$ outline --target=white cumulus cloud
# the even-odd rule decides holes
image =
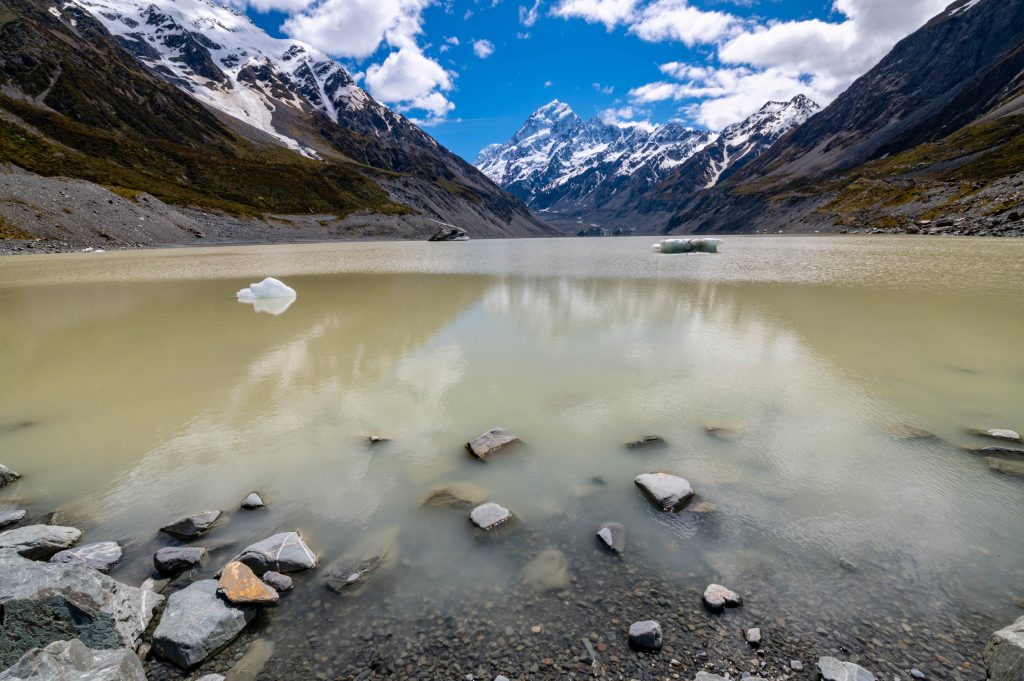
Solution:
[[[618,24],[627,22],[635,16],[636,0],[561,0],[551,11],[552,15],[567,19],[574,18],[580,18],[590,23],[601,23],[610,31]]]
[[[484,39],[480,39],[473,42],[473,51],[476,56],[481,59],[485,59],[494,53],[495,47],[491,41]]]
[[[375,98],[392,105],[399,111],[418,109],[427,111],[431,117],[443,117],[455,107],[443,93],[453,88],[452,74],[434,61],[428,58],[415,46],[407,46],[389,54],[381,64],[373,64],[366,71],[365,82],[369,91]]]

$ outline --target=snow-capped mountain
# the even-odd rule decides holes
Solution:
[[[567,104],[555,100],[535,111],[507,143],[488,146],[479,153],[476,166],[498,184],[525,201],[534,210],[540,212],[579,214],[599,207],[622,186],[639,181],[651,187],[715,138],[710,132],[693,130],[680,124],[609,123],[597,118],[588,120],[581,119]]]

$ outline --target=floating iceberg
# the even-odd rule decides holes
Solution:
[[[278,298],[296,298],[296,291],[279,280],[272,277],[267,277],[262,282],[250,284],[250,287],[239,290],[235,296],[240,300],[271,299]]]
[[[663,240],[659,243],[653,245],[651,249],[662,254],[697,253],[717,253],[719,246],[723,243],[721,239],[711,238],[696,238],[690,239],[670,238]]]

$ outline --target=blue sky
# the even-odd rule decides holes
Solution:
[[[683,121],[695,127],[718,129],[745,117],[769,99],[789,98],[802,92],[825,105],[896,43],[942,9],[949,0],[237,0],[257,23],[273,35],[301,39],[339,59],[371,94],[424,125],[441,142],[471,162],[483,145],[507,140],[536,108],[556,98],[567,103],[582,117],[600,116],[606,120]]]

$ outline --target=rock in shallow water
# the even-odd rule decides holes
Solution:
[[[0,674],[0,681],[147,681],[143,667],[137,655],[130,649],[99,650],[91,649],[78,639],[67,641],[56,641],[43,648],[34,649],[25,655],[11,668]]]
[[[626,539],[624,526],[620,523],[612,522],[606,522],[601,525],[597,531],[596,535],[605,547],[613,551],[620,554],[625,551]]]
[[[631,449],[661,448],[667,446],[666,442],[662,437],[655,435],[646,435],[636,440],[626,443],[626,448]]]
[[[441,488],[432,490],[422,505],[430,507],[471,508],[485,501],[487,494],[486,490],[474,483],[462,481],[451,483]]]
[[[0,553],[0,609],[3,614],[3,625],[0,629],[0,667],[10,666],[31,649],[41,647],[59,640],[79,639],[88,646],[97,648],[136,647],[153,615],[153,611],[163,598],[153,592],[126,585],[80,563],[44,563],[26,559],[8,550]]]
[[[217,596],[218,584],[215,580],[203,580],[194,583],[169,597],[167,606],[153,635],[153,650],[158,656],[186,669],[194,667],[235,638],[256,615],[256,608],[230,604]]]
[[[280,593],[289,591],[295,586],[292,578],[277,572],[270,571],[264,574],[262,578],[265,583]]]
[[[762,640],[761,629],[756,627],[747,629],[744,633],[745,640],[752,646],[756,647],[760,645]]]
[[[994,633],[984,651],[984,658],[991,681],[1021,681],[1024,677],[1024,616],[1012,624]]]
[[[495,503],[488,502],[480,505],[474,508],[469,515],[470,519],[478,528],[489,531],[494,529],[506,522],[511,518],[511,512],[507,509]]]
[[[270,571],[285,573],[306,570],[315,567],[319,560],[317,555],[310,550],[297,531],[278,534],[251,545],[233,559],[246,564],[258,576]]]
[[[537,591],[559,591],[569,588],[570,578],[568,567],[568,560],[562,551],[555,549],[547,549],[539,554],[524,567],[521,574],[523,582]]]
[[[427,240],[432,242],[449,241],[468,241],[470,238],[465,230],[457,226],[445,224]]]
[[[353,592],[361,587],[368,581],[394,564],[398,554],[398,527],[392,527],[381,530],[362,540],[329,565],[324,574],[324,580],[329,589],[337,593]]]
[[[490,430],[486,432],[474,439],[466,443],[467,450],[476,457],[480,459],[486,459],[488,455],[501,448],[519,441],[518,437],[510,431],[504,428],[499,427]]]
[[[742,605],[742,597],[737,593],[717,584],[711,584],[706,589],[703,595],[703,601],[707,607],[713,610],[720,610],[726,607],[737,607]]]
[[[175,574],[199,565],[207,555],[207,549],[200,547],[163,547],[154,554],[154,566],[159,573],[166,574]]]
[[[243,499],[241,506],[242,509],[247,510],[253,510],[265,507],[265,503],[261,496],[256,492],[252,492]]]
[[[0,463],[0,488],[12,483],[19,479],[21,476],[17,473],[11,470]]]
[[[80,563],[104,573],[108,573],[121,561],[123,554],[123,548],[116,542],[109,541],[89,544],[58,552],[50,558],[50,563]]]
[[[643,652],[655,652],[661,650],[663,643],[663,634],[659,623],[652,620],[636,622],[630,625],[628,636],[629,645],[635,650]]]
[[[1022,442],[1022,437],[1018,432],[1008,429],[988,429],[986,430],[974,429],[969,431],[974,435],[1012,442]]]
[[[222,511],[205,511],[183,519],[169,525],[162,527],[160,531],[180,539],[189,539],[201,536],[212,529],[222,515]]]
[[[218,588],[217,593],[232,603],[239,605],[261,605],[275,603],[279,598],[277,591],[257,577],[247,565],[237,561],[232,561],[224,567],[218,580]]]
[[[848,662],[843,662],[831,657],[823,657],[819,659],[818,665],[821,676],[824,681],[875,681],[874,675],[858,665]]]
[[[23,520],[26,515],[26,511],[19,509],[12,509],[0,511],[0,528],[15,524]]]
[[[993,457],[986,457],[986,461],[990,469],[996,472],[1017,477],[1024,477],[1024,461],[1014,461]]]
[[[10,530],[0,533],[0,551],[11,549],[23,557],[35,560],[47,560],[57,552],[70,548],[76,544],[81,537],[81,532],[75,528],[52,525],[31,525]]]
[[[648,473],[639,475],[635,479],[635,484],[640,487],[650,500],[665,512],[676,512],[683,509],[693,497],[695,493],[688,481],[680,477],[665,473]]]

